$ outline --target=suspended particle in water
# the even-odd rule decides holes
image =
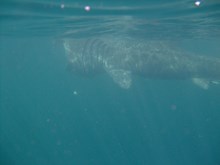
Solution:
[[[172,104],[170,108],[171,108],[171,110],[175,111],[177,108],[178,107],[174,104]]]
[[[47,121],[46,122],[48,123],[52,120],[49,118],[45,120]]]
[[[91,7],[90,9],[90,6],[86,6],[83,8],[87,11],[90,11]]]
[[[201,1],[197,1],[193,4],[196,4],[194,5],[198,7],[199,5],[200,7]]]
[[[73,91],[74,96],[75,95],[78,95],[78,92],[77,91]]]

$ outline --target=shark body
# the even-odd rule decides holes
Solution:
[[[131,38],[103,37],[99,38],[75,39],[68,39],[64,40],[64,47],[69,63],[69,67],[72,72],[80,75],[91,76],[105,72],[108,73],[119,86],[126,89],[130,87],[132,83],[132,75],[143,76],[141,77],[156,79],[192,79],[196,84],[200,85],[204,88],[208,88],[208,82],[218,82],[214,80],[220,80],[220,58],[196,55],[182,50],[178,48],[169,46],[171,45],[164,41],[151,41],[139,40]]]

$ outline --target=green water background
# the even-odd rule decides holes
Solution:
[[[86,19],[92,21],[84,24],[85,19],[80,17],[86,14],[77,7],[69,7],[64,15],[61,10],[52,7],[45,15],[45,3],[40,1],[36,3],[31,3],[12,1],[12,6],[8,1],[3,1],[1,16],[0,61],[1,66],[0,85],[0,165],[7,165],[118,165],[199,165],[220,165],[220,87],[215,85],[206,90],[201,89],[189,80],[180,81],[170,80],[152,80],[135,77],[132,87],[128,90],[124,90],[117,86],[107,74],[102,75],[92,78],[86,78],[74,76],[66,69],[67,61],[61,40],[67,36],[83,35],[83,31],[78,27],[79,34],[74,32],[66,33],[66,30],[74,29],[74,25],[82,25],[83,28],[91,24],[100,24],[94,20]],[[209,34],[205,26],[201,26],[202,31],[201,36],[190,37],[186,40],[182,41],[180,36],[192,35],[185,30],[175,33],[173,37],[168,37],[194,53],[219,57],[219,32],[215,31],[219,25],[217,21],[209,23],[211,29]],[[115,2],[112,10],[97,9],[92,15],[112,15],[108,12],[113,12],[114,7],[121,6],[126,2],[122,1],[122,5]],[[156,39],[166,37],[163,28],[150,29],[157,34]],[[70,24],[70,15],[81,13],[75,23]],[[200,12],[215,11],[215,6],[210,4],[211,9],[202,7]],[[88,31],[84,30],[84,37],[90,34],[96,34],[97,29],[92,29]],[[140,35],[139,31],[132,31],[131,27],[126,26],[132,35]],[[53,6],[59,5],[59,2],[46,1],[49,5]],[[108,34],[115,33],[119,29],[116,25],[114,30],[107,31]],[[212,20],[218,20],[219,13],[212,15]],[[61,17],[68,17],[67,22],[60,23]],[[133,13],[129,10],[124,11],[132,15],[138,12],[138,10]],[[151,39],[156,37],[149,34],[143,33]],[[130,0],[128,6],[136,3]],[[50,20],[55,23],[44,24]],[[140,30],[146,27],[139,25]],[[153,14],[149,18],[158,16]],[[106,33],[106,26],[102,32]],[[213,38],[213,31],[217,36]],[[167,28],[171,24],[165,24]],[[110,4],[106,2],[103,6]],[[16,10],[20,8],[26,10]],[[66,2],[70,5],[71,1]]]

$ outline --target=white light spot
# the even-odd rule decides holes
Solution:
[[[201,1],[196,1],[195,3],[195,7],[196,5],[198,7],[199,5],[200,7]]]
[[[63,4],[61,4],[61,9],[64,9],[65,7],[65,5]]]
[[[90,6],[86,6],[83,8],[87,11],[90,11],[91,7],[90,9]]]
[[[74,96],[75,95],[78,95],[77,91],[73,91]]]

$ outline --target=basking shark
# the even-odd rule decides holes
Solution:
[[[123,38],[117,37],[101,37],[97,38],[77,39],[64,39],[64,47],[69,63],[68,68],[75,74],[86,76],[93,76],[105,72],[109,74],[112,78],[120,87],[127,89],[132,85],[132,75],[141,76],[146,78],[159,79],[192,79],[193,82],[205,89],[207,89],[210,83],[217,83],[220,78],[220,58],[215,57],[203,56],[198,55],[184,51],[179,48],[170,46],[171,44],[165,41],[151,41],[131,38],[127,37]]]

